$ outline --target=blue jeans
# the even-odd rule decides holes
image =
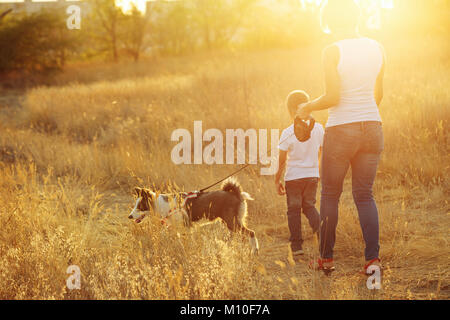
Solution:
[[[381,122],[360,122],[327,128],[325,133],[322,160],[322,185],[320,215],[321,220],[320,235],[320,254],[323,259],[333,258],[333,250],[335,242],[338,219],[338,207],[340,196],[343,190],[343,182],[349,167],[352,167],[352,188],[354,201],[357,208],[365,245],[365,260],[371,260],[379,257],[379,231],[378,210],[373,196],[372,189],[381,153],[384,147],[384,142],[382,126]]]
[[[316,194],[319,178],[305,178],[286,182],[286,187],[287,205],[288,209],[287,213],[288,219],[288,223],[290,234],[291,250],[296,251],[301,250],[303,243],[301,225],[301,212],[306,216],[313,231],[314,232],[318,231],[320,222],[319,214],[315,206],[316,202]]]

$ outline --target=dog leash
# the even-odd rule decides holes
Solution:
[[[281,144],[286,141],[293,136],[297,136],[296,137],[300,142],[304,142],[308,140],[309,140],[311,132],[314,128],[315,124],[315,119],[311,116],[309,116],[310,124],[310,125],[305,128],[301,127],[303,128],[298,129],[299,125],[304,123],[303,119],[297,118],[294,121],[294,133],[288,136],[287,138],[277,144]],[[242,171],[251,165],[252,164],[246,164],[241,168],[224,178],[200,190],[200,194],[201,193],[211,188]],[[298,130],[305,130],[309,131],[309,135],[305,135],[304,132],[299,133]],[[268,151],[271,153],[271,146]],[[302,137],[298,136],[302,134]]]
[[[251,166],[251,164],[247,164],[245,165],[231,174],[220,180],[204,188],[199,191],[201,193],[213,187],[231,177],[237,174],[250,166]],[[280,142],[278,143],[280,144],[286,141],[290,138],[296,134],[294,133],[290,135],[287,138]],[[271,146],[268,151],[271,152]]]
[[[251,165],[252,164],[246,164],[241,168],[237,170],[231,174],[220,180],[212,184],[207,187],[204,188],[199,191],[201,193],[213,187],[229,178],[237,174],[245,169]]]

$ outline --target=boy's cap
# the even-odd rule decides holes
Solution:
[[[296,118],[294,121],[294,132],[296,137],[299,142],[304,142],[308,141],[311,137],[311,133],[315,126],[315,119],[311,117],[310,116],[309,123],[310,124],[308,124],[300,118]]]
[[[288,95],[286,103],[289,111],[292,117],[294,117],[297,111],[298,106],[303,103],[309,102],[310,98],[308,94],[304,91],[300,90],[295,90]]]

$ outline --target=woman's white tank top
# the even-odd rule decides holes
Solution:
[[[340,76],[341,82],[340,103],[334,107],[329,109],[329,117],[326,127],[330,127],[357,122],[372,121],[377,121],[381,122],[381,118],[379,112],[375,99],[375,87],[377,78],[381,70],[383,63],[383,53],[381,47],[377,41],[366,38],[357,38],[355,39],[348,39],[336,42],[335,45],[340,49],[340,60],[338,66],[338,72]]]

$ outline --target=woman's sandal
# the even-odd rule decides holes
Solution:
[[[336,270],[334,266],[329,267],[325,266],[324,267],[324,263],[332,263],[335,261],[332,259],[320,259],[320,257],[317,261],[315,260],[311,261],[309,265],[310,268],[316,271],[322,271],[327,275],[329,275]]]
[[[367,276],[370,276],[374,274],[375,272],[374,270],[370,272],[369,270],[368,270],[370,266],[376,266],[380,269],[380,273],[382,269],[381,262],[382,261],[378,258],[375,258],[368,262],[364,267],[364,269],[362,273]]]

